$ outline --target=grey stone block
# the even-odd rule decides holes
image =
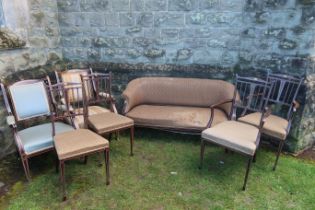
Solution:
[[[131,8],[132,11],[145,11],[145,0],[130,0]]]
[[[105,24],[108,26],[119,26],[120,24],[119,14],[117,13],[105,13]]]
[[[112,6],[114,11],[129,11],[130,9],[130,0],[115,0],[113,1],[112,2]]]
[[[167,1],[165,0],[146,0],[145,5],[145,10],[148,11],[166,11],[167,5]]]
[[[162,29],[161,32],[161,37],[168,38],[178,38],[179,34],[179,29],[175,29],[169,28],[167,29]]]
[[[165,51],[164,49],[150,48],[152,49],[148,49],[144,51],[144,56],[145,56],[151,59],[159,58],[164,56],[165,55]]]
[[[189,11],[197,9],[198,5],[198,1],[196,0],[169,0],[168,3],[168,10],[171,11]]]
[[[109,11],[110,9],[109,5],[109,1],[107,0],[80,0],[80,5],[81,11],[86,12],[95,12],[99,11],[100,12]]]
[[[140,47],[144,47],[144,48],[149,46],[153,44],[153,40],[148,38],[142,37],[137,37],[133,38],[133,44],[136,46]]]
[[[101,27],[105,26],[105,17],[104,13],[100,13],[99,12],[95,13],[88,14],[89,16],[89,25],[92,27]]]
[[[212,10],[214,9],[219,10],[221,4],[221,0],[200,0],[200,8],[202,8],[204,10]]]
[[[80,0],[57,0],[58,10],[61,12],[79,12],[80,10]],[[33,3],[36,0],[32,0]],[[37,3],[40,1],[36,1]]]
[[[136,24],[141,26],[144,27],[152,27],[154,22],[154,18],[153,13],[152,13],[146,12],[148,13],[141,13],[137,15],[136,20]]]
[[[183,26],[184,24],[184,14],[180,13],[174,13],[160,12],[155,14],[154,23],[155,26],[158,27],[179,26]]]
[[[184,15],[186,16],[186,24],[191,25],[205,25],[207,22],[207,17],[205,13],[198,12],[196,13],[188,14]]]
[[[120,22],[120,26],[134,26],[136,21],[136,16],[134,14],[130,13],[121,13],[119,14]]]

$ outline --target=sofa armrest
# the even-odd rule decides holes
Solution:
[[[142,101],[142,96],[140,92],[141,91],[136,91],[136,88],[131,88],[127,87],[127,88],[122,94],[123,100],[124,98],[124,103],[123,114],[124,114],[128,113],[131,109],[137,105],[139,105]]]
[[[211,114],[210,119],[207,125],[207,128],[210,128],[212,124],[214,117],[214,109],[220,107],[220,106],[228,103],[232,103],[233,101],[233,99],[229,99],[229,100],[224,101],[214,104],[210,106]]]

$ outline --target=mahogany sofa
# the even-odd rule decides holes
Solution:
[[[128,117],[133,119],[136,126],[147,127],[175,131],[193,133],[199,133],[209,126],[228,120],[231,109],[231,102],[234,92],[234,85],[225,81],[205,79],[183,78],[157,77],[143,77],[131,81],[123,93],[123,98],[125,99],[124,114]],[[212,112],[214,113],[213,118],[210,117]]]

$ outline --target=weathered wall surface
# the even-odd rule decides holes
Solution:
[[[12,49],[8,50],[4,49],[0,49],[0,75],[2,79],[13,73],[47,64],[52,65],[57,61],[62,58],[62,52],[59,46],[60,37],[59,36],[59,28],[57,4],[55,0],[30,0],[26,1],[14,0],[2,0],[6,27],[5,29],[0,29],[0,35],[7,30],[13,32],[27,44],[19,49]],[[6,153],[12,151],[13,147],[12,148],[13,139],[10,132],[5,123],[5,117],[6,113],[1,99],[0,116],[0,157]],[[1,39],[1,46],[12,46],[3,44],[4,39]],[[36,76],[36,73],[31,73],[27,78],[35,74]]]
[[[312,143],[315,138],[315,72],[314,68],[315,44],[315,1],[311,0],[28,0],[26,6],[22,7],[23,12],[16,17],[25,17],[19,20],[13,19],[12,28],[26,40],[26,49],[0,51],[0,72],[1,76],[14,80],[20,77],[24,78],[41,77],[55,68],[60,69],[65,67],[68,61],[74,67],[84,67],[88,63],[101,67],[106,67],[114,72],[114,82],[113,91],[118,97],[131,79],[142,76],[174,76],[212,78],[217,78],[231,81],[234,73],[249,75],[262,75],[263,71],[269,69],[275,72],[298,74],[306,77],[305,86],[299,97],[302,105],[295,119],[294,124],[287,147],[290,151],[297,151]],[[6,2],[16,2],[20,0],[2,0]],[[66,62],[60,61],[61,57],[65,58]],[[27,71],[20,70],[32,69]]]
[[[232,67],[237,64],[240,44],[240,35],[243,28],[243,14],[244,0],[146,0],[72,0],[68,1],[58,0],[60,31],[61,31],[64,57],[72,60],[107,61],[125,63],[152,63],[163,64],[167,63],[178,64],[189,64],[193,63]]]

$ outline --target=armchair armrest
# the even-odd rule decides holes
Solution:
[[[220,106],[228,103],[232,103],[233,101],[233,99],[229,99],[229,100],[224,101],[214,104],[210,106],[211,114],[210,119],[207,125],[207,128],[210,128],[212,124],[214,117],[214,109]]]

